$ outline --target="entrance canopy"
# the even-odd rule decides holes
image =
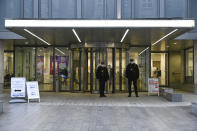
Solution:
[[[171,40],[184,33],[187,32],[195,27],[195,20],[178,20],[160,19],[132,20],[51,20],[47,20],[5,20],[5,27],[10,30],[28,39],[32,39],[38,41],[39,44],[56,45],[68,46],[75,43],[96,43],[94,42],[103,43],[119,43],[123,44],[126,43],[135,46],[140,46],[145,45],[160,48],[162,41],[167,40]]]

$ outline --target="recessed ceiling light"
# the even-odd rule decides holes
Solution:
[[[72,29],[73,32],[80,43],[81,43],[81,41],[76,31],[74,30],[76,29]]]
[[[173,43],[175,45],[178,43]]]
[[[129,31],[129,29],[127,29],[124,34],[120,42],[122,43],[124,39]]]
[[[164,39],[178,30],[179,29],[175,29],[169,33],[155,42],[151,45],[153,46],[155,45]]]
[[[139,56],[147,50],[150,48],[148,47],[146,48],[139,53]]]
[[[52,45],[46,41],[33,33],[27,29],[25,29],[23,30],[35,37],[43,42],[48,45]]]

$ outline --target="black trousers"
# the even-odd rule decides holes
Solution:
[[[99,86],[100,94],[100,96],[104,96],[105,85],[105,81],[103,80],[99,80],[99,84],[100,88]]]
[[[132,82],[133,83],[135,92],[135,95],[138,96],[137,85],[137,80],[128,80],[128,88],[129,94],[130,96],[132,92],[131,87]]]

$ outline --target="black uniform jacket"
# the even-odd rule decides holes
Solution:
[[[98,66],[97,70],[96,71],[96,78],[100,80],[106,81],[109,80],[109,76],[107,68],[104,66]]]
[[[134,64],[129,63],[126,68],[126,76],[128,79],[129,80],[137,80],[139,77],[139,69],[137,64],[133,63]]]

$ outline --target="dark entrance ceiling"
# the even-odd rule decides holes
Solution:
[[[103,42],[108,43],[120,43],[120,41],[124,34],[127,29],[129,29],[129,31],[124,40],[122,43],[126,43],[131,45],[132,46],[145,46],[143,45],[149,46],[171,32],[176,29],[178,29],[177,31],[167,37],[156,45],[151,47],[151,50],[158,51],[165,51],[170,49],[169,47],[171,43],[175,46],[173,46],[171,46],[171,49],[175,49],[173,47],[176,49],[174,39],[175,38],[186,32],[194,28],[186,27],[179,28],[169,27],[144,27],[140,28],[136,27],[124,27],[124,25],[120,28],[101,28],[103,27],[95,28],[87,28],[89,27],[83,28],[77,28],[73,27],[73,28],[57,27],[8,27],[6,28],[28,39],[28,43],[32,45],[41,45],[46,44],[39,40],[35,37],[23,30],[27,29],[52,45],[69,46],[72,44],[79,43],[78,39],[77,39],[72,30],[74,28],[83,44],[84,43],[92,43],[96,42],[101,43]],[[184,42],[176,41],[177,45],[179,45],[178,49],[188,47],[184,45],[189,42]],[[23,42],[19,42],[16,44],[24,44]],[[189,46],[192,45],[191,43]]]

